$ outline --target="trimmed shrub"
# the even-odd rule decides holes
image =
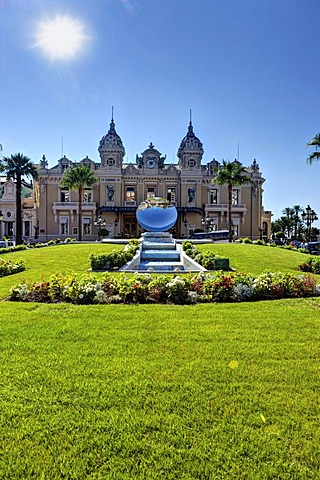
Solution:
[[[229,259],[222,257],[217,255],[208,250],[200,251],[198,250],[192,241],[188,240],[183,242],[182,243],[182,248],[187,255],[196,261],[199,265],[203,266],[206,270],[215,270],[219,269],[228,270],[229,268]],[[216,260],[220,259],[220,265],[222,266],[216,265]],[[219,261],[217,261],[218,265]]]
[[[260,239],[257,240],[253,242],[253,243],[257,245],[264,245],[262,246],[266,245],[264,241]]]
[[[75,242],[75,238],[67,237],[64,241],[64,243],[70,243]]]
[[[5,248],[0,248],[0,254],[10,253],[13,252],[18,251],[22,251],[27,249],[27,246],[22,244],[21,245],[13,246]]]
[[[120,251],[114,250],[110,252],[102,254],[90,254],[89,258],[92,270],[113,270],[118,269],[124,265],[133,258],[136,252],[140,245],[140,241],[133,239],[132,238],[133,242],[130,241],[126,249]]]

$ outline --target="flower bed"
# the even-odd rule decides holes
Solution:
[[[221,272],[190,274],[181,276],[140,274],[136,273],[130,277],[123,274],[117,275],[105,274],[99,279],[89,274],[80,277],[59,275],[54,275],[47,281],[43,281],[31,285],[19,284],[11,287],[9,301],[28,301],[54,303],[59,302],[67,302],[77,304],[139,303],[157,303],[190,304],[209,302],[232,302],[287,298],[294,298],[320,295],[320,286],[313,277],[306,275],[297,276],[287,273],[264,273],[256,277],[246,274],[235,273],[228,275]]]
[[[2,277],[14,274],[25,270],[26,268],[24,262],[21,260],[19,260],[14,263],[10,261],[7,261],[2,258],[0,258],[0,277]]]
[[[300,264],[299,267],[300,270],[306,272],[311,272],[315,274],[320,274],[320,259],[319,257],[313,258],[315,257],[309,257],[309,258],[307,261]]]

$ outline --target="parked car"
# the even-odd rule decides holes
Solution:
[[[284,245],[284,241],[283,243],[282,241],[278,239],[276,239],[272,240],[273,243],[279,246],[280,246]]]
[[[13,246],[15,246],[15,242],[13,241],[8,241],[0,240],[0,248],[7,248]]]
[[[309,242],[306,244],[306,248],[309,250],[310,254],[316,255],[320,255],[320,242]]]
[[[294,248],[298,248],[302,247],[302,245],[300,241],[294,240],[292,241],[291,242],[292,246],[296,247]]]

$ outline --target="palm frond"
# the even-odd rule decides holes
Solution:
[[[312,138],[306,145],[307,147],[312,146],[320,146],[320,133],[319,133],[315,135],[316,136]]]
[[[216,177],[214,179],[214,183],[217,183],[219,185],[233,185],[231,186],[241,185],[249,181],[249,177],[245,174],[246,172],[245,167],[239,162],[228,162],[223,159],[221,166],[215,169],[216,173]]]
[[[308,164],[312,165],[314,161],[319,161],[320,159],[320,152],[316,152],[318,151],[311,153],[308,157],[306,161],[307,161]]]
[[[77,190],[86,187],[91,187],[97,182],[97,178],[93,171],[90,168],[90,166],[86,166],[78,163],[73,167],[65,171],[64,175],[61,181],[61,185],[69,188],[73,190]]]

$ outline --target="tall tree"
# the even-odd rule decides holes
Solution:
[[[320,133],[318,133],[305,145],[308,147],[313,146],[315,147],[315,151],[310,154],[307,159],[307,163],[312,164],[314,160],[319,162],[320,158],[320,151],[318,151],[318,147],[320,147]]]
[[[285,227],[286,229],[285,223],[283,220],[284,217],[279,218],[281,219],[277,219],[271,222],[271,226],[272,236],[273,240],[275,238],[275,234],[279,232],[282,232],[284,237],[285,237]]]
[[[82,165],[81,163],[77,163],[74,167],[72,167],[65,171],[63,177],[61,181],[61,186],[69,188],[78,192],[78,240],[81,241],[82,239],[82,212],[83,196],[84,188],[89,188],[93,186],[97,181],[97,177],[88,165]]]
[[[245,167],[241,163],[237,161],[229,162],[223,160],[221,165],[215,169],[216,175],[212,182],[221,185],[227,185],[228,189],[228,220],[229,238],[229,242],[232,242],[233,238],[232,217],[232,191],[234,186],[239,186],[245,183],[250,181],[249,177],[245,173]]]
[[[300,212],[301,214],[303,210],[301,206],[299,205],[294,205],[293,207],[294,213],[293,218],[294,234],[294,238],[297,239],[299,237],[302,225],[302,221],[300,217]]]
[[[300,215],[303,210],[300,205],[295,205],[292,207],[287,207],[282,210],[283,216],[277,219],[272,222],[273,232],[283,231],[288,239],[292,239],[301,240],[303,236],[305,229],[304,223]]]
[[[289,207],[285,207],[282,211],[282,212],[284,215],[285,216],[280,218],[282,218],[284,223],[285,223],[285,228],[287,236],[287,237],[289,240],[292,236],[292,232],[294,224],[294,214],[295,212],[293,208]]]
[[[11,155],[10,157],[4,157],[0,158],[0,171],[5,172],[8,180],[13,180],[16,185],[16,220],[15,224],[16,230],[15,240],[17,245],[22,244],[22,198],[21,191],[23,185],[29,186],[24,179],[25,177],[29,178],[30,177],[35,180],[38,178],[38,173],[36,168],[28,156],[26,156],[21,153]]]

